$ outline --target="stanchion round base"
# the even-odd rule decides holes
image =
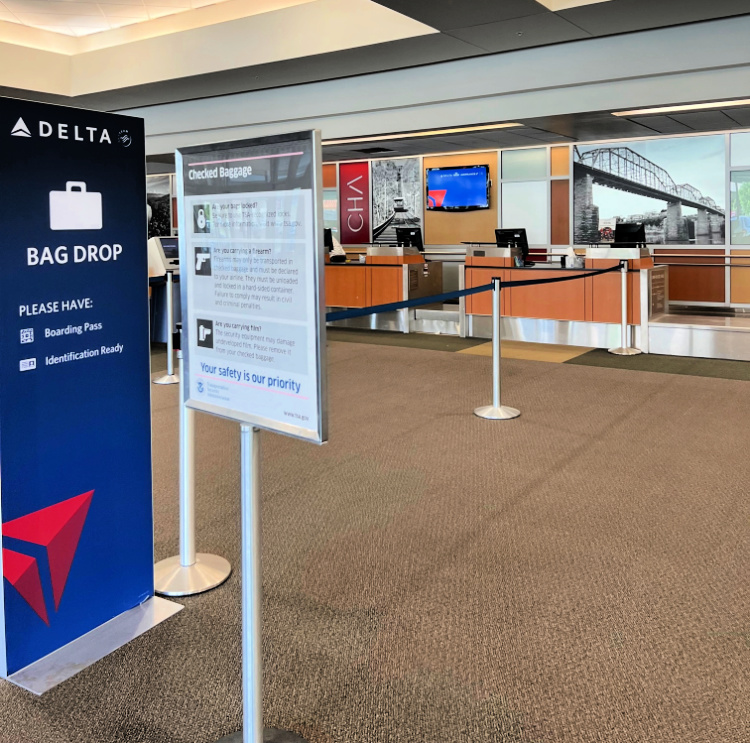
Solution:
[[[642,352],[640,349],[628,347],[629,348],[617,347],[619,348],[608,349],[608,352],[615,355],[626,356],[632,356],[641,354]]]
[[[495,407],[491,405],[487,406],[483,406],[475,409],[474,414],[479,417],[492,420],[505,420],[517,418],[521,415],[520,411],[514,408],[506,406]]]
[[[177,384],[180,382],[178,375],[174,374],[170,375],[165,375],[153,381],[154,384],[164,385]]]
[[[293,733],[279,729],[265,728],[263,734],[263,743],[307,743],[304,739]],[[242,730],[222,738],[216,743],[243,743],[243,739]]]
[[[189,596],[210,590],[225,582],[231,573],[231,565],[225,558],[215,555],[198,553],[194,564],[189,566],[182,566],[179,556],[168,558],[159,562],[154,566],[155,592],[160,595],[169,596]]]

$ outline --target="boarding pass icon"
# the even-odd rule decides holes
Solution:
[[[85,182],[70,181],[66,183],[66,191],[51,191],[49,195],[50,217],[50,230],[97,230],[102,229],[102,202],[101,193],[87,191]]]

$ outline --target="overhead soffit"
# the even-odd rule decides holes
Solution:
[[[423,156],[435,154],[570,144],[580,141],[591,142],[609,140],[651,137],[674,134],[699,134],[719,130],[745,129],[750,126],[750,106],[737,108],[718,109],[714,111],[677,113],[669,116],[657,114],[627,118],[616,117],[609,111],[564,115],[522,120],[515,128],[395,139],[381,138],[363,142],[323,144],[323,161],[329,162]],[[147,157],[151,172],[158,172],[166,166],[174,166],[174,156],[168,153]]]
[[[497,130],[496,132],[481,132],[399,140],[380,139],[363,144],[353,143],[323,147],[324,160],[329,161],[411,156],[443,152],[514,148],[573,143],[579,141],[600,141],[604,140],[652,137],[662,134],[697,134],[720,130],[744,129],[750,126],[750,106],[738,108],[731,107],[710,111],[684,112],[667,115],[636,116],[629,118],[615,117],[608,111],[545,117],[522,120],[519,128]],[[385,152],[370,154],[362,151],[371,148],[383,148]]]

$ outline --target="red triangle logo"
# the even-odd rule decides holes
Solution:
[[[94,492],[93,490],[5,523],[2,528],[3,535],[46,547],[47,551],[55,608],[58,609]]]
[[[45,604],[37,561],[32,557],[7,549],[2,549],[3,573],[5,577],[43,621],[49,626],[49,621]]]

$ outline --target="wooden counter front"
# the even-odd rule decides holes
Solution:
[[[331,307],[341,307],[360,308],[368,306],[367,295],[367,270],[365,264],[335,264],[327,263],[325,267],[325,305]]]
[[[340,264],[329,264],[325,265],[325,304],[329,307],[359,308],[400,301],[404,300],[404,265]]]
[[[667,246],[653,249],[658,263],[669,263],[668,274],[670,300],[692,302],[725,303],[725,248],[679,248]],[[716,268],[704,265],[688,268],[689,264],[715,264]],[[696,257],[697,254],[705,257]]]
[[[574,275],[585,275],[582,279],[546,284],[508,288],[501,291],[501,314],[505,316],[586,322],[617,323],[621,322],[621,274],[617,272],[595,276],[586,276],[581,270],[553,268],[495,268],[467,266],[465,277],[467,289],[491,283],[493,277],[499,277],[503,282],[557,278]],[[628,275],[628,323],[640,324],[640,273],[631,271]],[[492,315],[491,291],[466,296],[466,315]]]

